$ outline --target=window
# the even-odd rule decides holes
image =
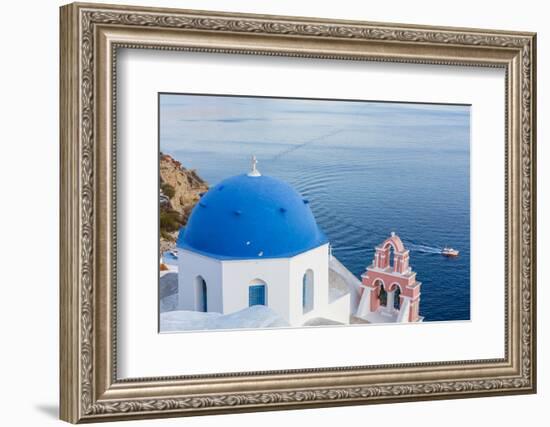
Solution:
[[[200,312],[208,312],[207,297],[207,287],[206,282],[202,276],[196,276],[196,310]]]
[[[314,272],[309,268],[303,276],[302,287],[302,299],[303,313],[309,312],[313,309],[314,303]]]
[[[266,283],[252,283],[249,287],[249,306],[260,305],[266,305]],[[262,281],[257,281],[260,282]]]

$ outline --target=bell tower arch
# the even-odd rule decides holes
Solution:
[[[381,244],[375,247],[374,259],[362,275],[361,298],[356,316],[374,322],[418,322],[424,320],[419,314],[420,293],[421,283],[416,280],[416,272],[412,271],[409,261],[409,251],[405,247],[402,241],[396,233],[392,232],[388,238]]]

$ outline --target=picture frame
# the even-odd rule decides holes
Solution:
[[[535,33],[393,24],[138,7],[75,3],[60,8],[60,143],[61,147],[60,206],[60,418],[71,423],[351,405],[527,393],[536,393],[536,37]],[[118,378],[117,345],[121,340],[117,326],[117,222],[123,220],[117,214],[117,167],[121,160],[117,151],[117,56],[120,49],[153,50],[329,60],[499,68],[505,71],[504,177],[505,198],[504,225],[504,357],[500,358],[297,369],[132,378]]]

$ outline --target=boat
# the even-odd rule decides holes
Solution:
[[[174,258],[178,258],[178,253],[177,249],[170,251],[170,253]]]
[[[448,257],[456,257],[459,255],[459,251],[450,247],[444,247],[441,252],[442,255]]]

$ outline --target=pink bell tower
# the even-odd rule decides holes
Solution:
[[[375,254],[372,264],[367,267],[366,272],[362,274],[361,297],[356,316],[375,323],[384,322],[418,322],[424,320],[419,314],[420,291],[421,283],[416,280],[416,274],[409,265],[409,252],[399,237],[393,232],[380,246],[375,247]]]

